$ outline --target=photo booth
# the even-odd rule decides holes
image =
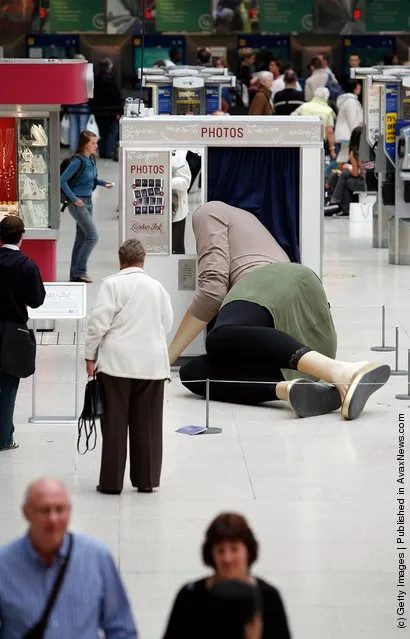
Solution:
[[[121,200],[120,209],[120,242],[135,236],[143,241],[147,251],[146,267],[149,274],[160,281],[171,295],[175,315],[174,330],[178,326],[195,293],[196,283],[196,253],[191,221],[193,212],[201,203],[218,200],[253,213],[272,234],[293,261],[305,264],[321,277],[323,245],[323,193],[324,167],[323,126],[320,118],[314,117],[178,117],[124,117],[120,121]],[[190,202],[186,233],[186,253],[181,256],[172,252],[172,154],[179,150],[194,151],[202,156],[202,189],[194,205]],[[204,352],[204,337],[196,340],[184,354],[191,356]]]

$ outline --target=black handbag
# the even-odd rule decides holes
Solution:
[[[19,378],[25,378],[30,376],[35,372],[36,342],[34,332],[25,325],[7,321],[4,321],[0,323],[0,370],[7,374]]]
[[[78,422],[78,429],[77,450],[79,454],[83,455],[87,452],[95,449],[97,441],[97,437],[96,420],[102,417],[104,413],[104,392],[101,382],[95,376],[88,381],[85,389],[84,406]],[[84,449],[81,451],[81,441],[84,431],[85,439]]]
[[[43,639],[46,633],[48,621],[62,586],[69,562],[71,557],[73,545],[73,536],[70,532],[69,538],[70,538],[67,556],[64,558],[51,592],[46,603],[43,614],[37,623],[24,635],[23,639]]]

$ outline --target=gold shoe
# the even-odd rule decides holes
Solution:
[[[360,416],[370,396],[380,388],[388,381],[391,371],[390,366],[376,363],[369,363],[358,370],[351,379],[350,385],[342,404],[342,416],[348,420],[353,420]]]

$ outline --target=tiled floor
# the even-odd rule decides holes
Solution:
[[[102,538],[112,550],[124,576],[143,639],[159,639],[175,592],[184,581],[203,575],[199,551],[205,526],[221,510],[234,509],[247,514],[261,544],[261,556],[254,572],[278,585],[284,597],[295,639],[387,639],[406,635],[396,628],[398,557],[395,549],[396,463],[399,411],[409,415],[408,403],[394,400],[395,393],[406,391],[406,377],[395,377],[370,402],[360,421],[347,424],[338,414],[301,421],[279,404],[256,407],[211,404],[211,424],[224,428],[221,435],[190,438],[174,433],[183,423],[205,423],[205,403],[184,392],[176,378],[168,385],[165,419],[165,448],[162,487],[155,495],[138,495],[128,485],[120,498],[96,494],[99,451],[80,457],[76,454],[74,426],[30,426],[31,382],[22,382],[15,418],[21,449],[0,456],[0,543],[6,542],[25,529],[19,510],[24,488],[35,477],[46,474],[64,478],[72,492],[74,508],[73,528]],[[371,249],[366,227],[353,226],[345,219],[326,219],[325,282],[339,334],[339,355],[351,359],[370,359],[370,346],[380,343],[380,306],[387,306],[387,339],[393,341],[395,325],[401,328],[401,367],[405,367],[408,342],[410,299],[410,268],[387,265],[387,251]],[[72,413],[75,348],[67,337],[58,345],[39,345],[38,368],[39,414],[63,415]],[[90,305],[95,297],[100,278],[116,270],[117,226],[116,193],[99,192],[94,212],[101,238],[91,260],[90,271],[97,282],[88,288]],[[67,278],[69,254],[73,238],[73,221],[64,213],[59,246],[59,279]],[[119,183],[116,164],[101,162],[100,173]],[[58,327],[66,337],[74,327],[62,321]],[[378,356],[387,363],[395,362],[392,353]],[[410,616],[410,584],[407,578],[407,612]]]

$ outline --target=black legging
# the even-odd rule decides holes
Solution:
[[[223,307],[218,313],[215,324],[206,339],[206,355],[192,359],[180,369],[180,378],[184,386],[197,395],[205,396],[206,382],[196,382],[192,380],[230,380],[226,383],[211,382],[210,387],[210,398],[214,400],[252,405],[277,399],[275,390],[277,382],[284,381],[281,369],[285,368],[296,370],[298,362],[303,355],[311,350],[294,338],[285,333],[274,328],[273,318],[267,309],[254,303],[242,301],[234,301]],[[228,383],[232,380],[250,383]],[[266,384],[255,384],[254,382],[270,382]]]

